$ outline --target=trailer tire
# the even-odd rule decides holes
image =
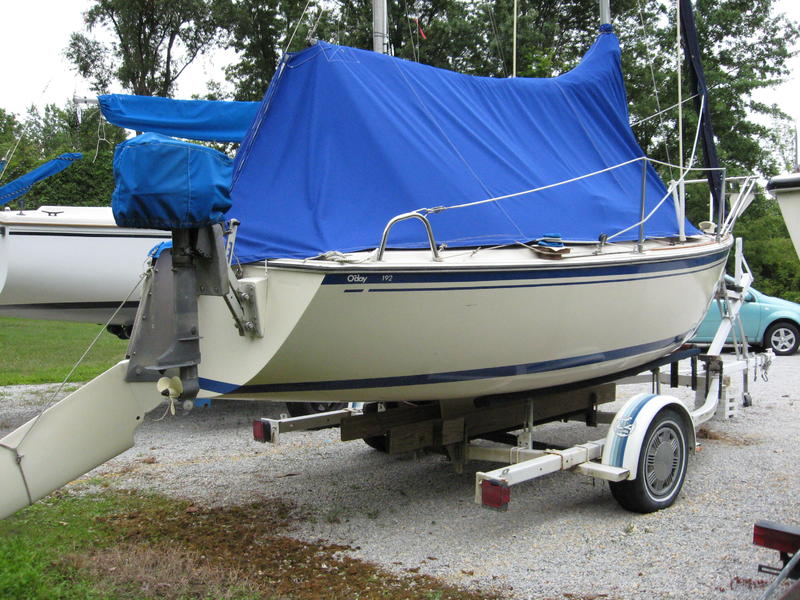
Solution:
[[[381,453],[388,453],[389,449],[389,434],[387,433],[382,435],[372,436],[362,438],[365,444]],[[378,412],[378,405],[375,403],[364,404],[363,412],[365,413]],[[395,405],[388,403],[385,405],[387,409]]]
[[[619,482],[610,482],[610,488],[613,496],[622,507],[633,512],[648,513],[663,509],[673,504],[681,489],[685,478],[688,460],[688,442],[687,427],[681,415],[674,410],[667,408],[657,414],[651,423],[643,440],[638,463],[638,471],[636,479]]]

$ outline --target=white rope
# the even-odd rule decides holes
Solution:
[[[586,174],[551,184],[546,185],[522,191],[463,204],[430,208],[422,208],[417,211],[426,214],[438,213],[446,210],[470,207],[520,196],[534,193],[557,187],[571,183],[613,170],[624,166],[644,160],[648,160],[647,157],[637,157],[627,161],[599,170]]]

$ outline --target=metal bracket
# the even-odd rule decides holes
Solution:
[[[242,283],[237,280],[231,268],[227,267],[229,284],[226,292],[223,297],[233,317],[240,335],[250,335],[254,337],[264,337],[259,316],[255,286],[247,282]]]

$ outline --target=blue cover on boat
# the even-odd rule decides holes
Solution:
[[[309,257],[333,250],[346,252],[375,248],[388,221],[396,215],[424,207],[449,206],[512,194],[574,178],[643,156],[628,124],[627,100],[621,72],[618,40],[606,25],[598,39],[576,68],[554,79],[500,79],[469,76],[366,51],[321,42],[286,58],[270,85],[253,126],[241,146],[234,167],[231,216],[241,220],[237,238],[237,256],[244,262],[280,257]],[[483,246],[533,240],[555,230],[566,240],[596,241],[601,233],[613,234],[639,221],[642,169],[641,162],[549,190],[471,207],[444,211],[430,217],[436,241],[452,247]],[[422,224],[410,220],[393,228],[388,245],[395,248],[428,247]],[[646,224],[647,236],[670,236],[678,230],[671,198]],[[646,188],[648,213],[667,192],[655,171],[648,166]],[[638,239],[638,227],[616,239]]]
[[[0,206],[24,195],[38,182],[58,173],[69,167],[76,161],[82,158],[82,153],[64,153],[16,179],[0,187]]]
[[[116,149],[113,164],[115,187],[112,198],[112,209],[116,223],[122,227],[172,229],[203,227],[222,221],[231,204],[229,193],[232,160],[224,154],[212,148],[171,138],[155,133],[146,133],[119,144]]]
[[[154,132],[166,135],[197,140],[227,142],[241,142],[258,111],[259,102],[189,100],[179,100],[167,98],[131,95],[111,94],[98,96],[99,105],[105,118],[114,125],[140,131]]]

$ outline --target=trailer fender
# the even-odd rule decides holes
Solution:
[[[610,426],[605,442],[602,458],[602,464],[629,470],[628,480],[634,480],[637,476],[639,458],[644,438],[651,423],[658,413],[667,408],[674,410],[681,416],[687,436],[687,446],[692,451],[695,446],[695,432],[691,416],[684,404],[673,396],[642,393],[631,398],[616,415]]]

